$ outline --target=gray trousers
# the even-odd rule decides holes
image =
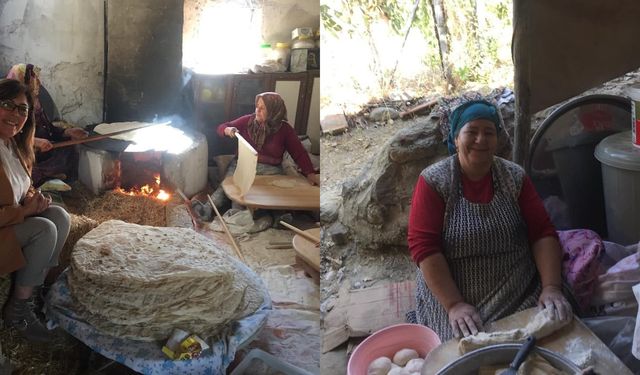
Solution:
[[[61,250],[68,236],[70,228],[70,216],[61,206],[52,205],[41,213],[36,216],[32,216],[25,219],[23,223],[14,225],[15,234],[22,247],[22,251],[26,261],[26,265],[22,268],[16,271],[16,285],[21,286],[36,286],[40,285],[44,282],[45,276],[44,270],[58,265],[58,258]]]

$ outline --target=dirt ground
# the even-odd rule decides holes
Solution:
[[[415,268],[406,252],[384,251],[378,254],[355,250],[348,246],[335,246],[331,243],[323,247],[322,259],[332,258],[323,262],[323,276],[321,286],[321,305],[326,306],[332,304],[335,300],[337,292],[343,284],[352,289],[366,288],[387,281],[402,281],[414,278]],[[366,162],[377,155],[386,141],[401,129],[411,125],[414,120],[396,120],[391,124],[367,123],[360,118],[351,124],[347,132],[337,135],[324,134],[321,140],[321,161],[322,169],[321,184],[323,196],[336,194],[340,195],[342,185],[346,180],[359,174]],[[350,343],[345,344],[321,356],[322,374],[334,375],[345,374],[349,355],[358,341],[352,339]],[[625,87],[640,81],[640,71],[634,71],[579,95],[598,94],[624,95]],[[534,115],[532,119],[532,128],[536,129],[555,109],[564,103],[560,103]]]

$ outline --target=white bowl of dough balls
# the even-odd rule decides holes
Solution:
[[[409,375],[420,374],[426,355],[441,343],[437,334],[428,327],[422,325],[405,323],[387,327],[374,333],[359,344],[353,352],[348,362],[347,375]]]

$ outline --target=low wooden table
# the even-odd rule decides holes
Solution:
[[[536,345],[561,354],[580,366],[579,360],[591,356],[589,361],[598,374],[611,375],[632,375],[632,373],[612,351],[590,330],[577,317],[566,326],[552,334],[539,340]],[[452,339],[440,345],[427,355],[421,374],[426,375],[435,374],[446,365],[460,357],[458,350],[458,339]],[[503,331],[525,327],[533,318],[537,312],[537,308],[532,308],[517,313],[492,323],[486,327],[486,332]]]
[[[233,181],[233,176],[227,176],[221,184],[225,193],[231,200],[246,207],[252,211],[256,209],[291,210],[308,210],[310,211],[319,210],[320,206],[320,187],[311,185],[306,179],[298,176],[278,175],[257,175],[250,189],[244,196],[240,196],[240,191]]]
[[[304,269],[306,273],[310,275],[317,284],[319,284],[320,268],[320,248],[312,242],[298,234],[293,237],[293,246],[296,252],[296,259],[298,264]],[[303,231],[314,237],[320,238],[320,228],[314,228]]]

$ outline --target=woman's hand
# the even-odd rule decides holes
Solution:
[[[41,138],[34,138],[34,145],[37,151],[40,152],[45,152],[50,151],[53,147],[52,143],[49,140]]]
[[[561,287],[554,285],[548,285],[543,288],[538,301],[540,307],[549,309],[555,313],[551,316],[555,319],[565,320],[568,319],[572,313],[572,308],[562,292]]]
[[[319,175],[314,173],[311,173],[306,176],[307,181],[312,185],[319,186],[320,182],[319,179]]]
[[[449,320],[455,337],[458,338],[474,335],[483,329],[482,321],[475,307],[462,301],[456,303],[448,309],[448,314]]]
[[[27,195],[24,200],[22,204],[24,212],[24,217],[32,216],[38,214],[42,212],[48,208],[51,202],[51,198],[42,194],[38,189],[32,194]]]
[[[239,130],[235,127],[228,127],[224,129],[224,134],[227,136],[232,138],[235,137],[235,133],[239,132],[237,131]]]
[[[73,128],[68,128],[64,131],[63,135],[69,137],[73,140],[75,140],[84,139],[88,137],[88,132],[78,127],[71,127]]]

